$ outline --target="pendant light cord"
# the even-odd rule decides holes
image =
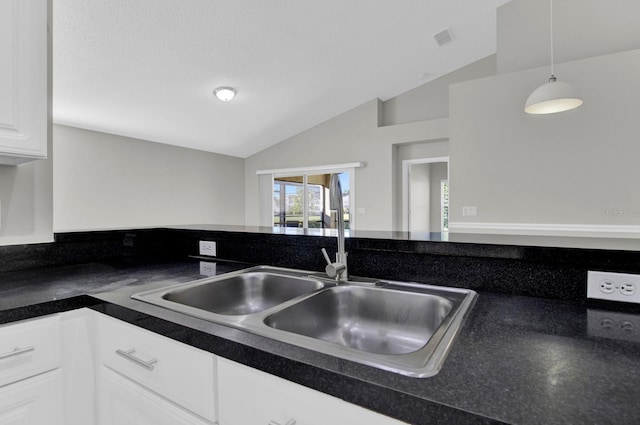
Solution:
[[[553,32],[553,0],[550,0],[550,43],[551,75],[551,79],[555,81],[554,70],[554,53]]]

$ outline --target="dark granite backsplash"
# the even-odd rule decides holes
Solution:
[[[587,270],[595,270],[640,273],[640,251],[629,251],[484,244],[441,241],[422,241],[352,237],[346,239],[346,248],[349,254],[349,270],[352,275],[384,279],[410,281],[503,293],[551,298],[585,300]],[[332,257],[336,249],[336,238],[323,236],[288,235],[237,231],[171,229],[167,228],[66,233],[57,234],[55,243],[8,246],[0,246],[0,272],[45,266],[81,263],[121,257],[145,257],[175,259],[198,255],[198,240],[217,240],[218,258],[243,262],[322,271],[325,265],[320,249],[325,246]]]
[[[640,252],[626,251],[482,244],[439,241],[423,241],[359,238],[346,238],[346,249],[349,254],[349,271],[351,275],[393,280],[411,281],[504,293],[551,298],[583,300],[586,295],[586,279],[588,270],[603,270],[634,273],[640,273]],[[315,236],[297,236],[276,234],[186,230],[169,230],[166,236],[172,239],[175,247],[185,255],[197,255],[198,240],[214,240],[218,242],[218,256],[225,259],[322,271],[326,265],[319,249],[326,247],[332,257],[336,249],[336,238]]]
[[[145,229],[143,230],[120,230],[70,233],[60,233],[55,235],[55,242],[34,244],[0,246],[0,272],[28,269],[42,267],[84,263],[125,257],[142,256],[171,256],[175,255],[171,249],[164,251],[164,245],[159,243],[165,238],[165,231],[161,229]]]

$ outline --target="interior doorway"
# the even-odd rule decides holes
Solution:
[[[402,161],[402,230],[406,232],[417,233],[444,232],[448,231],[449,169],[449,157],[436,157],[405,160]]]

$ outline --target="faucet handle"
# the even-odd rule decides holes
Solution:
[[[328,265],[331,265],[332,263],[328,254],[325,248],[322,248],[321,251]]]

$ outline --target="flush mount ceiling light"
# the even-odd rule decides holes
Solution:
[[[550,0],[550,45],[551,67],[551,76],[548,83],[543,84],[532,92],[526,101],[524,111],[529,114],[551,114],[570,110],[578,107],[584,103],[577,89],[569,83],[558,81],[554,75],[553,25],[553,0]]]
[[[235,89],[231,87],[219,87],[214,90],[214,93],[217,98],[222,101],[227,102],[233,99],[236,93]]]

